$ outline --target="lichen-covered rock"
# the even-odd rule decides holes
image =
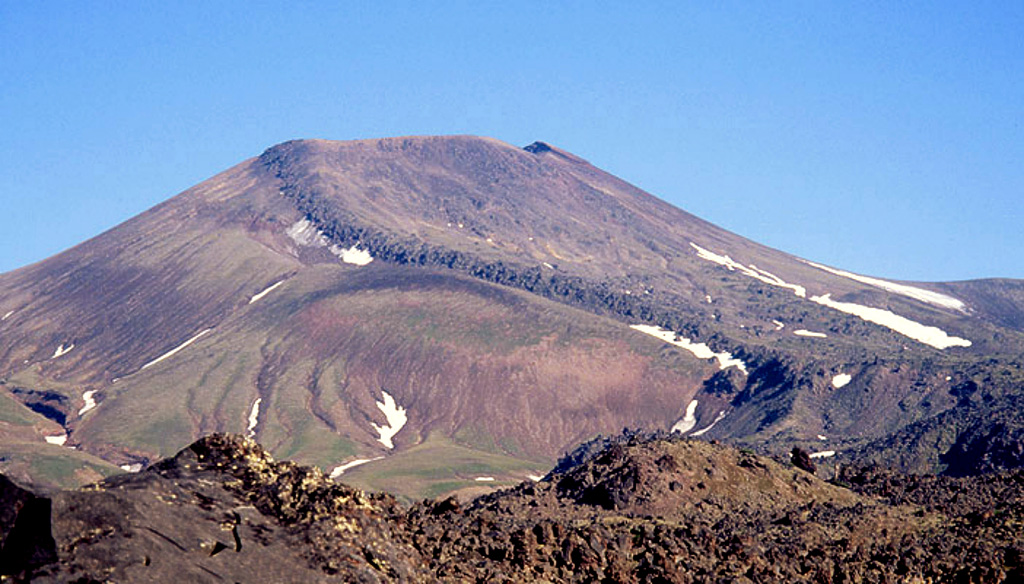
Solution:
[[[319,469],[274,460],[258,443],[236,435],[211,435],[139,474],[118,476],[77,491],[65,491],[54,497],[53,533],[57,541],[59,561],[35,570],[33,581],[65,582],[81,578],[127,582],[237,581],[242,582],[416,582],[432,580],[420,567],[420,559],[401,529],[403,511],[389,494],[369,494],[328,480]]]

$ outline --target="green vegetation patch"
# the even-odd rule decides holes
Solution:
[[[38,485],[61,488],[75,488],[96,480],[123,472],[115,466],[88,454],[53,445],[32,443],[5,444],[4,460],[0,465],[0,472],[9,476],[26,480]]]
[[[406,500],[441,497],[458,490],[470,487],[491,486],[508,486],[526,480],[528,474],[543,474],[551,466],[551,462],[526,460],[472,449],[455,443],[448,438],[435,433],[430,435],[423,443],[385,458],[352,469],[344,474],[341,481],[366,490],[391,492]],[[475,481],[479,477],[494,477],[494,481]]]
[[[32,426],[37,420],[33,419],[34,413],[29,409],[5,392],[0,390],[0,422],[20,426]]]
[[[302,463],[319,466],[328,472],[343,461],[352,457],[357,453],[355,443],[349,439],[332,432],[323,425],[314,423],[311,419],[305,419],[298,422],[293,428],[290,437],[273,453],[275,458],[279,460],[295,460]]]

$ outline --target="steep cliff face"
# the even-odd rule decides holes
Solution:
[[[873,469],[852,470],[841,477],[853,488],[827,483],[793,466],[727,447],[677,438],[623,437],[561,472],[468,502],[430,500],[403,507],[387,494],[371,495],[327,479],[318,469],[273,460],[260,446],[242,437],[215,435],[142,472],[111,478],[87,488],[52,494],[53,520],[36,522],[36,539],[16,530],[7,532],[3,549],[37,553],[32,564],[4,564],[5,573],[36,582],[100,581],[155,582],[279,581],[300,582],[586,582],[849,581],[1014,582],[1024,576],[1024,548],[1017,532],[1024,515],[1024,475],[1019,471],[965,479],[900,475]],[[29,507],[23,504],[14,520],[19,524]]]
[[[53,484],[84,484],[116,469],[143,466],[210,432],[231,431],[256,436],[275,453],[336,471],[367,488],[398,488],[409,498],[480,487],[480,476],[507,486],[544,468],[575,442],[637,426],[731,440],[779,454],[797,445],[813,453],[835,452],[842,462],[886,455],[917,471],[961,467],[968,450],[997,468],[1017,464],[1013,454],[977,452],[997,430],[984,413],[1020,395],[1024,382],[1020,282],[1001,281],[943,284],[885,282],[804,261],[744,239],[688,214],[549,144],[518,148],[484,137],[419,137],[343,142],[308,140],[283,143],[62,254],[0,277],[0,440],[14,456],[0,463],[2,470]],[[961,421],[937,441],[925,437],[951,415]],[[994,402],[965,401],[961,393],[972,382]],[[447,473],[437,474],[420,464],[426,457]],[[1006,418],[1011,435],[1021,427],[1013,416]]]

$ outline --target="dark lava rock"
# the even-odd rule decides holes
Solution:
[[[790,466],[729,447],[673,437],[628,434],[608,441],[603,451],[583,450],[545,480],[486,495],[464,506],[454,499],[425,501],[404,509],[388,494],[369,494],[328,480],[320,470],[273,460],[258,444],[238,436],[212,435],[141,473],[116,477],[44,500],[10,483],[0,482],[0,525],[7,537],[4,546],[22,558],[7,569],[19,579],[43,582],[964,582],[1024,582],[1024,543],[1019,535],[1024,519],[1024,471],[960,479],[903,475],[875,468],[847,469],[833,485]]]
[[[51,521],[51,499],[38,496],[16,485],[5,477],[0,476],[0,536],[2,543],[0,550],[0,575],[22,575],[34,568],[57,561],[55,543],[50,531]]]
[[[136,582],[351,582],[428,581],[415,550],[406,543],[400,528],[402,511],[389,495],[370,495],[329,480],[317,469],[274,460],[257,444],[240,436],[214,435],[197,442],[173,458],[159,462],[140,474],[117,476],[80,490],[62,492],[54,497],[53,533],[60,561],[38,568],[31,575],[34,582],[64,582],[83,579]]]
[[[812,474],[816,473],[816,467],[809,454],[804,450],[798,447],[794,447],[791,452],[791,460],[794,466]]]

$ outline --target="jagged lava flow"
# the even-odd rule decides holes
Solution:
[[[6,453],[0,471],[41,485],[74,486],[147,465],[212,432],[235,432],[256,438],[276,456],[294,458],[362,488],[391,490],[407,500],[456,492],[466,497],[539,477],[568,449],[595,436],[638,427],[726,441],[765,453],[784,454],[796,445],[829,462],[823,473],[852,462],[881,461],[904,470],[962,475],[1021,466],[1024,419],[1024,284],[1011,280],[934,283],[890,282],[825,266],[763,246],[688,214],[556,147],[538,142],[521,149],[486,137],[403,137],[346,142],[303,140],[279,144],[109,231],[46,260],[0,276],[0,440]]]
[[[109,478],[87,488],[38,495],[0,478],[0,501],[14,513],[0,514],[0,573],[31,582],[510,582],[961,582],[1010,583],[1024,579],[1024,542],[1018,534],[1024,511],[1024,469],[965,479],[895,475],[871,469],[843,473],[844,486],[828,483],[792,466],[733,448],[676,436],[624,435],[580,446],[541,482],[528,481],[464,505],[454,498],[401,505],[389,494],[365,492],[331,480],[318,468],[276,461],[257,444],[240,436],[212,435],[141,472]]]

